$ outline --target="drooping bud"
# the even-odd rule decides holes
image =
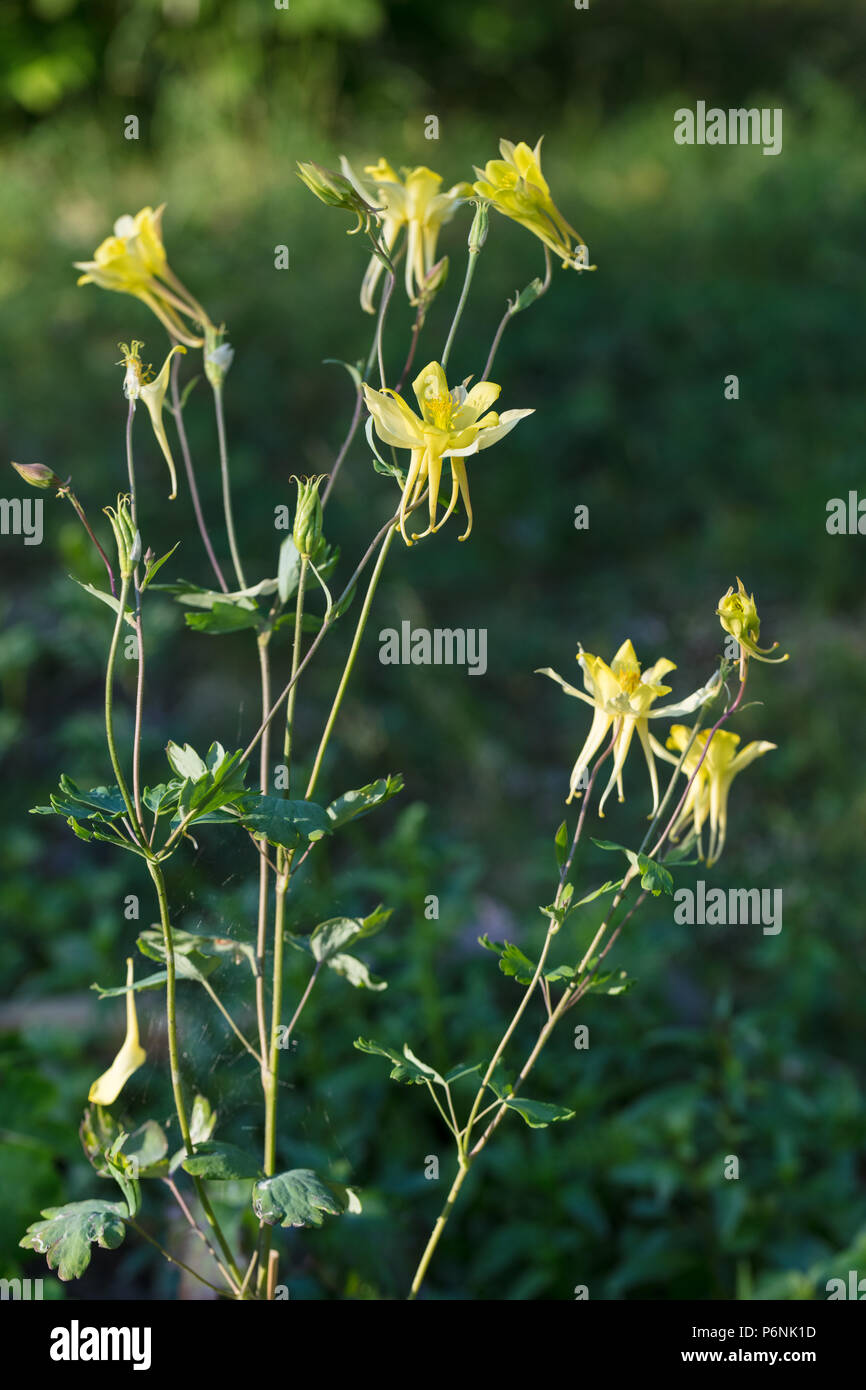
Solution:
[[[63,488],[63,482],[51,469],[40,463],[22,465],[13,461],[11,465],[26,483],[41,489],[47,489],[51,487]]]
[[[304,559],[314,559],[322,539],[323,511],[318,489],[327,475],[320,475],[312,478],[294,478],[298,491],[298,495],[293,530],[293,540],[299,554]]]
[[[369,229],[370,219],[378,211],[364,198],[361,186],[343,174],[326,168],[312,161],[308,161],[297,165],[298,177],[324,204],[356,214],[359,225],[353,230],[357,231],[362,226]]]

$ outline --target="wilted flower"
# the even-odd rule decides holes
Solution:
[[[580,236],[566,221],[553,202],[548,185],[542,174],[540,160],[541,138],[533,151],[524,141],[516,145],[504,139],[500,141],[501,159],[488,161],[484,169],[476,168],[475,192],[489,200],[498,211],[525,227],[542,241],[562,262],[563,266],[580,270],[596,268],[588,265],[585,244]]]
[[[201,346],[203,339],[191,333],[181,318],[181,314],[203,324],[207,322],[207,316],[169,268],[162,238],[161,222],[164,203],[155,211],[147,206],[134,216],[126,214],[115,221],[114,232],[97,247],[92,261],[74,264],[84,272],[78,279],[78,285],[92,283],[104,289],[131,294],[140,299],[154,312],[170,333],[189,346]]]
[[[701,851],[701,830],[708,815],[710,823],[710,843],[706,860],[708,866],[716,862],[721,854],[726,839],[728,795],[733,778],[758,757],[778,746],[767,741],[754,741],[738,752],[740,735],[724,730],[716,730],[706,748],[711,730],[699,732],[680,769],[690,779],[697,768],[705,747],[707,751],[670,833],[671,842],[676,842],[690,825]],[[673,725],[666,747],[681,755],[688,744],[692,731],[685,725]],[[673,763],[679,758],[669,758]]]
[[[424,166],[404,170],[402,179],[383,157],[377,164],[364,167],[375,186],[375,199],[379,207],[384,248],[390,256],[402,227],[407,227],[405,270],[405,289],[411,303],[417,304],[426,280],[436,261],[436,246],[440,228],[451,219],[460,204],[472,195],[472,186],[463,181],[441,194],[442,177]],[[361,305],[369,313],[374,313],[373,294],[384,267],[382,260],[373,254],[362,284]],[[358,182],[344,156],[340,161],[345,174]]]
[[[748,595],[742,581],[737,578],[738,591],[735,595],[732,586],[720,600],[717,611],[723,629],[736,639],[743,651],[757,660],[774,664],[788,659],[788,654],[773,658],[769,655],[779,644],[775,643],[769,648],[761,649],[757,645],[760,629],[760,621],[753,595]]]
[[[140,1044],[134,992],[132,988],[134,981],[133,959],[127,958],[127,991],[126,998],[127,1028],[123,1045],[108,1070],[91,1085],[87,1100],[107,1107],[114,1103],[128,1080],[146,1060],[146,1053]]]
[[[459,540],[466,540],[472,529],[472,513],[464,458],[490,446],[506,435],[520,420],[535,412],[531,410],[509,410],[500,415],[489,409],[502,389],[492,382],[480,382],[467,392],[465,385],[449,391],[444,370],[438,362],[431,362],[418,375],[412,385],[421,413],[420,418],[400,396],[389,388],[379,391],[364,385],[364,395],[378,436],[387,445],[412,451],[400,507],[400,530],[407,545],[411,543],[405,529],[407,509],[421,498],[425,485],[429,486],[429,526],[414,540],[438,530],[451,515],[460,494],[467,513],[468,527]],[[436,518],[442,463],[446,457],[451,464],[452,495],[446,511],[438,522]]]
[[[631,641],[626,639],[609,665],[600,658],[579,649],[577,659],[582,668],[586,693],[576,689],[548,667],[539,672],[557,681],[567,693],[589,704],[595,710],[591,728],[571,774],[568,802],[581,794],[579,783],[612,726],[614,730],[613,770],[599,804],[599,815],[603,816],[603,806],[615,783],[620,801],[624,800],[622,773],[635,731],[640,739],[649,772],[653,799],[651,815],[658,809],[658,780],[647,720],[692,712],[714,696],[719,688],[718,674],[684,701],[655,709],[650,708],[657,698],[670,692],[671,687],[662,683],[662,678],[675,669],[675,663],[663,657],[642,673]]]

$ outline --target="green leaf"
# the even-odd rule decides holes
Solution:
[[[141,1207],[141,1193],[138,1179],[139,1175],[136,1161],[128,1157],[123,1151],[123,1146],[130,1136],[122,1131],[105,1154],[105,1160],[108,1173],[117,1183],[124,1197],[129,1217],[134,1219]]]
[[[152,560],[148,563],[143,580],[140,587],[142,592],[148,587],[159,570],[176,551],[180,543],[179,541],[172,549],[160,558]]]
[[[298,586],[301,566],[301,558],[293,539],[291,535],[285,538],[280,547],[277,578],[278,592],[281,603],[285,604],[296,591]]]
[[[568,832],[567,821],[563,821],[556,832],[554,843],[557,866],[561,871],[568,858]]]
[[[262,1176],[262,1168],[257,1158],[232,1144],[213,1141],[203,1141],[195,1146],[195,1151],[193,1155],[182,1160],[181,1167],[190,1174],[206,1180],[217,1181],[240,1179],[258,1178]]]
[[[611,995],[617,995],[627,993],[637,983],[633,977],[629,977],[624,969],[607,971],[600,975],[593,977],[591,973],[596,962],[595,958],[588,964],[588,983],[584,993],[597,993]]]
[[[123,985],[118,987],[103,987],[94,981],[89,987],[96,991],[100,999],[118,997],[131,992],[136,992],[158,988],[166,982],[167,972],[163,970],[136,980],[132,986]]]
[[[458,1064],[445,1073],[444,1079],[445,1083],[449,1085],[465,1076],[476,1073],[481,1070],[483,1063],[479,1063],[471,1065],[465,1064]]]
[[[66,818],[110,820],[125,813],[126,808],[118,786],[107,787],[101,786],[83,792],[72,779],[62,774],[60,780],[60,795],[51,795],[51,806],[33,807],[30,813],[41,814],[58,814]]]
[[[79,1136],[86,1156],[96,1172],[105,1177],[109,1175],[105,1160],[105,1154],[120,1134],[120,1127],[107,1108],[97,1105],[92,1109],[86,1106],[79,1130]]]
[[[622,883],[622,879],[614,881],[608,881],[592,892],[573,904],[573,909],[591,902],[603,894],[612,890],[620,887]]]
[[[254,1186],[252,1196],[253,1210],[258,1218],[270,1225],[321,1227],[325,1214],[339,1215],[348,1210],[359,1210],[359,1203],[350,1190],[338,1184],[327,1182],[310,1169],[294,1169],[257,1182]]]
[[[120,610],[120,604],[119,599],[109,593],[100,590],[88,583],[84,583],[70,576],[80,587],[109,606],[117,614]],[[135,630],[136,625],[132,608],[124,608],[124,621]]]
[[[213,635],[222,635],[260,626],[261,620],[258,610],[252,611],[223,603],[216,603],[210,611],[184,614],[186,625],[193,630]]]
[[[212,1108],[207,1098],[199,1092],[195,1098],[189,1120],[190,1136],[194,1148],[210,1139],[217,1122],[217,1114]],[[181,1148],[173,1154],[168,1166],[169,1174],[173,1174],[187,1157],[185,1148]]]
[[[247,794],[239,806],[242,824],[251,833],[263,836],[272,844],[291,849],[299,847],[304,839],[314,842],[330,832],[333,827],[324,808],[313,802],[285,800],[276,796],[256,794]]]
[[[195,1098],[190,1116],[190,1135],[194,1146],[202,1143],[211,1137],[217,1121],[217,1114],[213,1109],[208,1099],[203,1094],[198,1093]]]
[[[623,852],[631,865],[641,873],[641,886],[657,897],[662,892],[673,895],[673,878],[669,870],[661,864],[642,853],[636,852],[614,842],[592,838],[594,843],[603,850]]]
[[[492,1077],[487,1085],[508,1108],[518,1112],[529,1126],[535,1128],[543,1128],[554,1122],[574,1117],[575,1111],[565,1107],[511,1095],[511,1085],[502,1086]]]
[[[155,814],[160,815],[176,807],[183,784],[182,780],[172,779],[167,783],[159,784],[153,788],[146,787],[142,793],[142,801],[149,810]]]
[[[669,895],[673,896],[673,877],[669,870],[663,865],[640,853],[637,857],[637,866],[641,873],[641,886],[651,892],[653,896],[658,896],[663,892]]]
[[[206,776],[208,769],[204,761],[188,743],[181,747],[170,740],[166,748],[167,757],[172,768],[183,781],[188,780],[195,782]]]
[[[500,943],[491,941],[486,934],[483,938],[479,938],[479,943],[487,949],[498,952],[500,956],[499,965],[500,969],[506,976],[513,977],[521,984],[529,984],[533,977],[536,966],[515,944],[506,942]]]
[[[310,937],[310,947],[314,958],[324,963],[348,945],[378,932],[391,916],[392,910],[383,908],[381,904],[364,919],[340,917],[328,920],[316,926]]]
[[[226,593],[201,588],[195,585],[182,583],[172,586],[167,586],[174,594],[176,601],[184,605],[205,610],[213,610],[216,606],[238,608],[256,614],[258,610],[255,599],[275,593],[278,587],[278,579],[265,579],[252,587]]]
[[[133,1166],[133,1176],[139,1178],[162,1176],[167,1169],[168,1140],[163,1128],[153,1119],[146,1121],[125,1138],[121,1146],[123,1154]]]
[[[331,803],[326,810],[333,829],[339,828],[350,821],[363,815],[402,791],[404,786],[402,774],[389,774],[386,778],[380,779],[359,789],[348,791]]]
[[[405,1084],[423,1084],[429,1082],[444,1085],[446,1080],[431,1067],[419,1060],[404,1043],[402,1055],[371,1040],[360,1038],[353,1043],[355,1048],[368,1054],[381,1056],[395,1064],[390,1073],[390,1078]]]
[[[356,988],[366,988],[376,991],[387,989],[387,982],[371,975],[366,964],[359,959],[349,954],[343,952],[330,956],[326,962],[329,968],[345,978]]]
[[[56,1207],[45,1208],[40,1214],[44,1219],[29,1226],[24,1237],[19,1243],[20,1247],[45,1254],[49,1269],[56,1270],[61,1282],[80,1277],[88,1267],[91,1257],[90,1245],[95,1244],[105,1249],[117,1249],[124,1239],[126,1207],[120,1203],[91,1199]]]

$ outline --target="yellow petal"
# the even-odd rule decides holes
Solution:
[[[126,997],[127,1019],[127,1028],[125,1040],[110,1068],[91,1085],[88,1096],[90,1102],[108,1106],[114,1103],[126,1083],[133,1074],[146,1060],[146,1053],[140,1045],[134,992],[130,987],[134,982],[134,968],[132,958],[127,958],[127,993]]]

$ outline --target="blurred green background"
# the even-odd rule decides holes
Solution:
[[[733,787],[727,852],[716,870],[682,869],[679,881],[783,888],[784,930],[675,926],[669,899],[652,900],[622,935],[611,958],[639,981],[630,994],[586,1003],[591,1048],[577,1052],[565,1027],[544,1053],[529,1094],[573,1106],[576,1119],[539,1132],[512,1118],[476,1169],[430,1273],[429,1297],[509,1299],[642,1298],[824,1297],[824,1281],[866,1261],[863,979],[864,539],[826,534],[826,502],[861,486],[866,147],[863,140],[866,14],[859,0],[593,0],[585,13],[566,0],[293,0],[285,12],[260,1],[138,0],[131,4],[9,0],[0,17],[0,295],[2,455],[68,475],[93,518],[125,485],[118,341],[143,337],[148,361],[162,361],[163,331],[136,300],[76,286],[71,261],[87,259],[119,214],[166,201],[165,237],[173,268],[229,332],[237,354],[226,391],[237,517],[249,575],[276,573],[275,504],[292,501],[291,473],[328,471],[352,411],[349,377],[322,359],[365,356],[372,327],[357,303],[367,248],[295,180],[296,159],[432,165],[450,185],[496,154],[499,138],[544,140],[544,169],[560,207],[589,243],[595,275],[556,271],[551,293],[511,324],[495,366],[504,404],[537,410],[507,441],[469,465],[476,527],[464,546],[456,523],[412,550],[396,546],[324,773],[323,796],[402,770],[406,792],[316,857],[292,907],[293,931],[386,901],[395,918],[364,954],[388,991],[355,991],[335,976],[318,986],[285,1066],[279,1158],[285,1167],[313,1165],[363,1189],[364,1215],[280,1235],[281,1277],[297,1298],[402,1298],[451,1176],[447,1137],[424,1092],[397,1087],[351,1040],[368,1035],[443,1065],[488,1056],[517,996],[476,937],[480,933],[537,948],[555,874],[552,841],[589,713],[532,672],[548,664],[574,680],[576,643],[609,658],[627,635],[644,661],[672,657],[678,696],[708,677],[720,639],[715,603],[739,573],[758,597],[764,636],[792,654],[784,667],[757,667],[738,733],[779,744]],[[87,989],[118,982],[137,927],[122,916],[125,895],[141,894],[141,927],[156,916],[148,881],[108,848],[79,843],[62,823],[28,817],[65,772],[87,787],[110,780],[99,709],[110,618],[67,577],[103,582],[70,509],[47,496],[43,545],[0,537],[0,1072],[0,1275],[46,1272],[16,1244],[41,1207],[107,1190],[84,1161],[75,1133],[90,1082],[110,1061],[122,1033],[122,1008]],[[163,778],[165,741],[241,745],[259,722],[251,635],[215,638],[185,631],[181,610],[156,596],[150,605],[146,766],[150,782]],[[215,828],[169,870],[177,925],[251,937],[256,916],[253,851]],[[258,1146],[258,1079],[206,1001],[190,996],[183,1048],[188,1077],[221,1109],[220,1137]],[[450,367],[455,378],[479,374],[506,298],[542,269],[539,243],[495,215]],[[179,539],[176,573],[209,583],[185,485],[169,505],[165,469],[142,423],[137,430],[143,538],[160,553]],[[326,516],[345,575],[398,496],[357,438]],[[783,108],[784,152],[675,146],[672,112],[696,103]],[[426,627],[486,627],[489,671],[380,666],[376,633],[405,619]],[[116,1253],[100,1252],[68,1297],[173,1297],[176,1279],[135,1236]],[[123,1094],[132,1119],[171,1117],[157,995],[140,1003],[148,1063]],[[310,758],[349,637],[349,617],[311,668],[299,704],[299,749]],[[223,556],[216,447],[208,390],[198,385],[185,412],[204,502]],[[442,232],[452,275],[428,319],[417,363],[439,356],[462,277],[468,214]],[[599,833],[635,845],[642,835],[646,776],[636,754]],[[387,331],[391,374],[401,366],[412,316],[398,291]],[[587,890],[609,874],[609,858],[590,846],[579,866]],[[598,917],[557,938],[557,960],[574,960]],[[149,1188],[147,1228],[167,1240],[171,1209]],[[128,733],[134,672],[126,667],[117,703]],[[289,998],[306,980],[301,956],[289,960]],[[722,1181],[724,1155],[740,1156],[740,1181]],[[439,921],[424,919],[425,895],[440,896]],[[122,138],[127,115],[140,117],[139,141]],[[440,1182],[423,1178],[429,1154],[440,1156]],[[590,530],[573,529],[579,503],[590,507]],[[290,270],[274,269],[275,246],[289,247]],[[739,376],[739,401],[724,399],[727,374]],[[438,142],[423,137],[428,114],[440,118]],[[26,493],[10,470],[3,495]]]

